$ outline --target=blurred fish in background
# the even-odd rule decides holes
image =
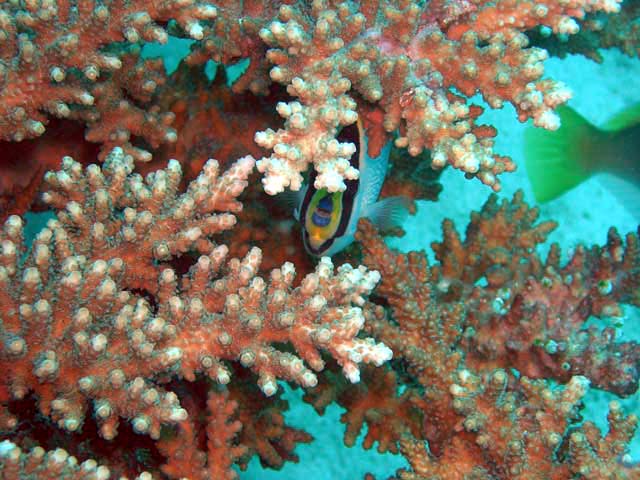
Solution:
[[[538,128],[528,128],[525,133],[525,154],[527,171],[537,201],[542,203],[555,199],[595,174],[604,173],[603,184],[609,190],[627,207],[636,218],[640,219],[640,102],[620,112],[600,127],[596,127],[569,106],[561,106],[556,110],[561,119],[561,127],[554,132]]]

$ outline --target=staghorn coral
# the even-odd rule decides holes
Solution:
[[[551,222],[536,224],[537,210],[526,207],[519,192],[510,202],[490,198],[480,212],[473,212],[464,242],[448,220],[443,223],[443,242],[432,244],[438,263],[429,266],[425,255],[414,252],[404,255],[391,252],[368,221],[360,221],[358,237],[363,246],[364,264],[381,272],[383,279],[376,293],[388,303],[388,310],[371,304],[367,310],[366,330],[390,346],[399,362],[400,382],[407,387],[402,394],[377,395],[379,379],[358,387],[360,400],[337,398],[342,405],[364,404],[364,411],[358,416],[345,415],[352,435],[360,430],[363,416],[375,425],[378,414],[400,403],[409,414],[398,416],[385,430],[370,429],[364,446],[379,440],[381,445],[397,442],[412,468],[397,473],[401,480],[525,478],[563,479],[570,478],[638,478],[640,469],[621,465],[620,458],[638,423],[635,415],[625,416],[617,403],[610,406],[610,434],[603,439],[593,424],[578,425],[580,402],[590,383],[624,396],[637,392],[640,369],[640,348],[636,342],[618,342],[610,329],[602,331],[584,325],[589,315],[611,315],[619,311],[619,302],[637,305],[640,262],[637,233],[626,236],[626,243],[612,230],[606,247],[578,248],[566,264],[561,266],[557,247],[552,249],[545,263],[535,252],[535,247],[554,226]],[[548,380],[556,378],[567,385],[554,389]],[[517,369],[517,377],[504,369]],[[385,373],[371,372],[375,378]]]
[[[364,447],[403,454],[410,463],[395,478],[492,479],[639,478],[626,450],[638,421],[612,402],[607,433],[580,419],[581,401],[589,385],[627,397],[638,389],[638,345],[616,338],[614,326],[622,304],[638,305],[638,236],[610,233],[604,247],[577,247],[564,262],[556,246],[545,259],[534,252],[554,226],[524,204],[521,197],[500,204],[494,197],[473,217],[465,238],[447,221],[432,265],[421,254],[395,255],[369,226],[361,229],[365,263],[383,272],[380,288],[370,292],[378,276],[374,271],[322,260],[317,266],[304,256],[287,209],[261,192],[299,185],[301,173],[313,163],[325,187],[340,188],[341,175],[358,175],[344,164],[353,147],[333,140],[342,126],[358,118],[366,125],[372,153],[391,138],[396,144],[383,194],[435,199],[440,187],[434,181],[446,163],[498,189],[497,175],[516,166],[493,152],[494,128],[475,124],[482,110],[469,99],[478,92],[493,107],[512,102],[519,118],[554,127],[553,107],[567,99],[565,87],[542,76],[546,53],[531,32],[540,26],[562,38],[606,18],[607,29],[597,35],[598,44],[621,43],[615,29],[636,27],[615,14],[617,1],[437,0],[295,1],[103,1],[0,0],[0,225],[0,362],[6,374],[0,381],[0,475],[4,478],[232,478],[254,458],[273,470],[298,460],[296,447],[313,439],[284,420],[289,405],[276,381],[305,387],[304,399],[321,413],[334,401],[344,407],[345,444],[353,446],[364,428]],[[148,40],[164,40],[168,34],[194,39],[189,56],[174,74],[167,77],[159,60],[142,60],[139,47]],[[26,210],[41,191],[47,191],[32,208],[51,208],[57,216],[31,241],[25,239],[24,222],[8,214]],[[229,65],[244,59],[249,64],[232,83],[220,65],[213,81],[204,75],[209,59]],[[252,171],[249,155],[262,158],[263,186]],[[360,263],[357,246],[332,261]],[[625,2],[625,15],[635,19],[635,2]],[[605,330],[587,322],[593,315],[603,317]],[[625,37],[624,48],[632,52],[633,37]],[[98,158],[104,166],[81,167]]]
[[[575,34],[579,29],[578,21],[591,12],[618,12],[619,0],[549,2],[464,0],[448,1],[369,0],[365,2],[318,0],[311,2],[224,1],[216,2],[176,1],[66,2],[3,2],[0,6],[0,28],[5,40],[0,51],[3,87],[0,138],[18,140],[43,134],[48,116],[78,119],[88,124],[87,139],[104,144],[103,155],[118,145],[140,160],[150,160],[152,149],[177,138],[170,126],[172,115],[159,109],[152,96],[165,79],[157,64],[130,60],[128,46],[144,41],[167,41],[166,23],[170,32],[197,39],[186,62],[200,66],[210,59],[228,64],[249,58],[248,68],[233,85],[234,92],[268,93],[272,81],[286,86],[287,93],[299,100],[277,103],[277,111],[285,120],[284,128],[268,128],[255,134],[257,144],[274,152],[258,162],[267,193],[275,194],[287,187],[299,190],[306,167],[312,163],[319,173],[315,185],[332,191],[345,189],[344,179],[355,179],[359,172],[348,164],[354,145],[335,140],[340,129],[361,117],[368,129],[372,156],[396,129],[401,133],[394,141],[414,156],[431,149],[431,166],[440,169],[448,163],[498,190],[498,174],[516,168],[511,160],[493,153],[494,128],[474,124],[483,109],[467,100],[478,92],[495,109],[507,102],[514,104],[521,122],[531,117],[537,125],[554,130],[559,124],[553,109],[571,96],[563,84],[542,78],[546,51],[529,45],[524,32],[542,24],[557,34]]]
[[[597,387],[628,396],[637,390],[640,361],[640,345],[616,343],[614,328],[609,327],[601,331],[595,326],[586,327],[589,316],[605,318],[622,316],[621,304],[640,305],[636,287],[640,281],[640,251],[637,232],[628,234],[625,242],[614,229],[609,231],[607,245],[588,248],[579,245],[565,265],[561,264],[559,247],[554,244],[544,262],[535,252],[536,245],[542,242],[554,226],[550,221],[535,225],[538,215],[537,209],[530,209],[523,203],[521,191],[509,202],[498,203],[496,197],[491,197],[478,214],[474,213],[463,242],[450,221],[443,224],[443,242],[432,244],[437,259],[442,263],[441,281],[453,298],[465,298],[468,314],[468,350],[479,363],[503,367],[511,366],[534,378],[549,377],[568,381],[572,375],[586,375]],[[478,287],[484,280],[487,285]]]
[[[5,478],[15,479],[22,478],[49,478],[53,476],[73,480],[105,480],[109,478],[109,469],[103,465],[98,465],[95,461],[90,459],[78,464],[77,459],[62,449],[47,452],[40,447],[36,447],[27,453],[23,451],[13,443],[5,441],[0,444],[0,458],[2,462],[2,473]]]
[[[134,431],[159,439],[162,425],[187,421],[187,413],[174,393],[161,386],[172,374],[193,381],[198,371],[220,384],[229,383],[231,372],[223,361],[238,362],[258,375],[257,383],[266,396],[276,393],[276,379],[286,379],[308,387],[317,384],[316,376],[304,363],[319,371],[325,366],[318,350],[329,351],[351,382],[359,381],[359,362],[381,364],[392,356],[387,346],[356,337],[364,320],[360,307],[380,276],[375,272],[343,265],[335,273],[329,259],[325,259],[295,289],[292,284],[296,272],[290,263],[272,271],[268,282],[256,275],[262,253],[255,248],[242,259],[227,260],[227,247],[213,243],[212,235],[232,227],[241,204],[235,199],[243,190],[254,163],[250,157],[239,160],[221,176],[216,161],[209,161],[183,194],[177,194],[182,174],[176,161],[146,178],[131,173],[134,159],[115,149],[102,167],[90,166],[86,170],[69,158],[64,159],[62,170],[45,176],[49,189],[43,199],[59,213],[35,239],[26,262],[22,220],[16,216],[8,218],[0,238],[1,252],[0,285],[1,360],[12,364],[1,384],[2,430],[10,431],[18,426],[18,419],[8,409],[10,401],[23,399],[32,391],[38,396],[38,410],[69,433],[81,429],[90,403],[102,438],[115,438],[121,416],[130,420]],[[170,262],[191,252],[198,254],[184,276],[177,273]],[[289,344],[292,350],[274,347]]]
[[[79,119],[91,126],[87,134],[92,141],[109,142],[115,141],[140,160],[150,160],[150,153],[129,143],[131,135],[141,136],[154,147],[163,142],[175,140],[175,131],[169,128],[172,117],[156,111],[148,103],[151,95],[165,79],[161,63],[138,60],[137,51],[112,45],[120,41],[135,45],[141,40],[167,42],[168,34],[161,25],[174,19],[193,39],[202,35],[198,21],[215,16],[215,11],[208,5],[190,0],[186,1],[165,0],[160,2],[132,1],[48,1],[1,2],[0,8],[0,139],[18,141],[43,135],[49,116]],[[107,145],[104,155],[112,148]]]
[[[640,347],[634,343],[618,343],[611,327],[601,331],[595,326],[585,326],[590,315],[607,318],[621,316],[621,303],[639,306],[637,286],[640,281],[640,252],[637,233],[626,235],[626,246],[617,232],[612,229],[605,247],[595,246],[589,249],[579,246],[565,265],[561,265],[558,245],[553,246],[545,261],[535,253],[535,248],[555,226],[552,221],[536,224],[538,209],[529,209],[518,192],[511,202],[499,202],[493,195],[479,212],[473,213],[464,242],[449,220],[443,223],[443,242],[431,245],[440,264],[430,267],[423,256],[411,255],[398,266],[380,244],[365,257],[365,263],[380,270],[390,283],[381,285],[380,292],[391,297],[389,302],[401,302],[404,321],[419,328],[430,324],[439,332],[434,334],[448,345],[463,342],[469,364],[477,368],[513,367],[533,378],[555,378],[567,382],[572,375],[586,375],[597,387],[628,396],[637,390],[640,360]],[[401,294],[403,289],[412,290],[413,300],[407,303]],[[437,320],[447,311],[448,322]],[[422,351],[438,347],[432,345],[424,345]],[[445,305],[432,306],[435,299]],[[368,248],[375,248],[368,239]],[[379,258],[384,258],[385,269]],[[407,342],[406,331],[402,339]]]
[[[626,0],[622,2],[620,12],[612,15],[599,12],[588,14],[582,22],[580,30],[577,34],[570,37],[558,37],[550,35],[548,31],[543,28],[531,30],[527,34],[532,43],[547,50],[551,55],[563,58],[570,53],[579,53],[599,63],[603,60],[601,50],[607,48],[616,48],[630,57],[640,57],[640,2],[636,0]]]
[[[79,159],[88,157],[95,158],[96,154],[95,146],[83,141],[83,128],[66,121],[53,121],[49,123],[47,131],[36,140],[26,140],[19,142],[12,142],[0,141],[0,222],[4,222],[10,215],[20,215],[30,210],[35,211],[43,206],[38,200],[41,190],[44,175],[46,171],[57,168],[59,164],[59,159],[66,155],[71,155]]]
[[[538,24],[547,25],[556,33],[569,34],[577,32],[579,27],[571,17],[582,18],[586,11],[618,11],[618,2],[609,0],[590,2],[573,1],[564,3],[516,1],[400,2],[369,1],[365,2],[315,1],[308,7],[298,4],[282,6],[277,17],[260,31],[261,38],[271,47],[266,58],[275,65],[270,71],[272,80],[287,85],[287,92],[300,100],[278,105],[278,111],[286,120],[284,128],[276,131],[270,129],[256,134],[256,142],[274,153],[258,163],[258,169],[265,173],[265,191],[274,194],[288,187],[298,191],[307,163],[313,163],[318,173],[316,188],[326,188],[331,191],[344,190],[343,180],[356,178],[358,174],[349,164],[350,144],[336,142],[335,137],[340,127],[356,122],[360,102],[376,103],[383,114],[370,129],[370,135],[378,136],[400,129],[395,145],[407,147],[412,156],[431,149],[433,167],[441,168],[448,163],[496,189],[501,187],[496,175],[516,168],[510,160],[493,154],[493,128],[473,125],[482,109],[465,101],[479,91],[490,106],[498,108],[508,101],[515,106],[521,121],[532,118],[537,126],[554,129],[560,124],[552,108],[567,101],[570,95],[564,85],[542,78],[546,51],[529,47],[523,32]],[[464,96],[454,95],[453,87]],[[372,145],[380,146],[379,138]],[[370,116],[364,123],[371,125]]]
[[[479,213],[474,213],[464,241],[447,221],[443,227],[445,242],[432,245],[440,262],[429,267],[424,254],[394,254],[367,222],[359,230],[365,263],[383,273],[376,297],[382,306],[359,298],[373,287],[367,273],[343,266],[332,282],[326,259],[295,289],[285,280],[287,267],[273,271],[269,285],[255,275],[259,254],[253,250],[242,260],[225,261],[224,248],[211,243],[209,233],[233,226],[232,212],[241,209],[236,197],[243,189],[253,161],[244,158],[220,177],[212,161],[182,195],[177,162],[143,180],[129,172],[134,162],[116,150],[101,169],[93,165],[86,170],[67,158],[61,171],[45,176],[51,190],[44,199],[63,210],[36,239],[26,264],[16,264],[21,226],[17,216],[6,222],[2,247],[4,276],[21,274],[22,281],[2,288],[4,305],[18,298],[22,305],[2,317],[5,357],[12,362],[3,390],[2,429],[13,434],[13,444],[3,444],[1,467],[11,475],[37,462],[29,458],[56,458],[41,466],[42,476],[63,468],[97,470],[97,463],[81,464],[66,451],[21,453],[16,442],[30,449],[38,437],[17,421],[25,410],[16,404],[33,389],[45,421],[52,419],[73,438],[94,421],[86,416],[87,400],[93,403],[98,432],[108,439],[115,435],[119,416],[131,419],[131,432],[146,433],[156,441],[154,454],[138,447],[135,466],[73,442],[67,448],[84,461],[88,452],[115,473],[143,478],[142,466],[172,476],[188,474],[193,478],[233,478],[231,464],[246,465],[247,456],[258,454],[264,463],[277,468],[286,460],[295,461],[294,445],[311,440],[306,434],[284,425],[271,374],[312,388],[305,397],[320,412],[334,400],[347,408],[345,442],[351,446],[366,422],[368,430],[364,445],[404,454],[412,467],[397,472],[398,479],[447,478],[637,478],[638,468],[620,463],[638,420],[611,404],[610,431],[604,438],[592,423],[579,424],[580,402],[591,380],[604,388],[627,394],[638,387],[637,344],[611,341],[584,349],[550,352],[547,344],[514,342],[529,322],[552,310],[517,311],[523,299],[547,307],[556,301],[575,317],[559,330],[546,317],[536,333],[560,344],[567,333],[567,346],[584,331],[585,310],[569,306],[592,296],[592,314],[614,309],[618,302],[637,303],[638,265],[637,235],[628,235],[625,246],[613,232],[606,248],[579,249],[563,267],[554,248],[544,264],[533,249],[553,227],[552,223],[536,224],[537,213],[523,204],[521,194],[499,204],[493,196]],[[355,338],[348,312],[354,302],[363,308],[365,330],[393,348],[396,358],[388,369],[365,369],[362,383],[355,390],[333,373],[341,367],[350,381],[357,379],[349,361],[388,359],[388,348]],[[560,298],[557,289],[528,289],[539,275],[542,284],[553,268],[582,279],[582,284],[560,282],[569,293]],[[570,355],[579,375],[539,368],[539,356]],[[487,349],[489,332],[502,333],[493,321],[508,316],[504,351]],[[294,349],[314,370],[325,366],[316,348],[320,347],[333,358],[318,383],[289,349]],[[25,330],[38,316],[47,319],[47,332],[34,349],[34,332]],[[139,253],[125,265],[116,255],[124,245],[136,241]],[[49,272],[58,255],[65,255],[60,278]],[[307,320],[318,304],[321,311],[317,331]],[[601,359],[597,369],[582,369],[580,359]],[[269,404],[255,398],[265,393],[275,395]],[[597,272],[606,273],[612,284],[603,284]],[[262,340],[291,347],[275,350]],[[195,259],[188,251],[212,251]],[[509,373],[502,366],[521,370],[522,376]],[[548,378],[567,383],[553,388]],[[292,305],[302,306],[297,315],[290,313]],[[503,295],[496,312],[496,291]],[[44,289],[43,280],[60,287]],[[258,391],[249,370],[258,375]],[[55,353],[74,343],[69,353]],[[111,261],[94,260],[107,253]],[[504,295],[505,282],[513,292]],[[174,230],[174,236],[156,234]],[[84,222],[86,216],[102,221]]]
[[[452,408],[463,417],[459,431],[438,458],[427,452],[423,443],[407,435],[400,440],[402,453],[410,460],[411,470],[399,470],[397,478],[401,480],[448,479],[476,479],[489,480],[498,478],[521,479],[543,479],[560,480],[574,478],[599,479],[636,479],[639,473],[637,466],[628,468],[622,465],[619,458],[637,426],[637,416],[625,416],[614,402],[610,407],[610,434],[604,439],[599,439],[599,432],[590,422],[578,428],[570,425],[577,423],[579,406],[589,382],[582,377],[575,377],[564,387],[555,391],[548,388],[546,382],[529,380],[524,376],[515,387],[507,388],[509,377],[503,370],[496,370],[484,381],[462,369],[458,383],[451,385]],[[592,435],[588,441],[585,432]],[[567,427],[571,433],[566,435]]]

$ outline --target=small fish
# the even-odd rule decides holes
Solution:
[[[554,132],[536,128],[529,128],[525,134],[525,150],[527,170],[537,201],[544,202],[554,199],[597,173],[608,173],[605,185],[628,206],[632,207],[636,204],[640,185],[640,104],[636,104],[614,116],[601,128],[595,127],[569,106],[561,106],[556,110],[561,119],[561,127]],[[636,198],[632,201],[628,200],[630,196]]]
[[[391,142],[386,142],[377,158],[368,157],[368,140],[360,120],[355,124],[344,127],[338,136],[339,142],[353,142],[357,147],[350,160],[351,165],[359,170],[360,174],[358,180],[346,180],[346,191],[330,193],[325,189],[318,190],[313,187],[317,174],[314,169],[310,173],[308,181],[297,197],[294,217],[301,223],[303,234],[303,242],[308,253],[315,256],[332,256],[345,248],[353,242],[359,219],[366,216],[379,228],[383,230],[400,225],[408,213],[410,202],[406,197],[390,197],[377,201],[387,170]]]

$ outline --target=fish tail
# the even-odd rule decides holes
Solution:
[[[603,129],[607,131],[619,131],[631,127],[640,123],[640,103],[636,103],[626,108],[615,115],[611,118],[603,125]]]
[[[561,120],[561,126],[558,130],[550,131],[538,128],[528,128],[525,133],[525,161],[527,171],[537,202],[547,202],[561,195],[589,178],[593,171],[591,167],[593,159],[589,158],[589,145],[603,133],[574,110],[567,106],[560,106],[556,110]]]

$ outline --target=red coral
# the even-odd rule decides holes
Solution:
[[[402,480],[430,478],[537,478],[566,479],[586,471],[607,472],[591,478],[619,478],[610,472],[624,468],[619,465],[620,447],[632,437],[637,423],[636,416],[625,417],[617,406],[612,406],[611,427],[621,438],[600,439],[591,425],[577,426],[579,402],[591,383],[624,396],[637,391],[640,366],[638,343],[617,341],[609,328],[602,335],[593,327],[584,327],[589,315],[611,315],[619,311],[618,301],[638,305],[637,291],[640,269],[640,253],[637,234],[627,235],[626,246],[612,229],[606,247],[578,248],[565,266],[560,265],[558,248],[553,249],[544,263],[535,252],[536,245],[544,240],[554,223],[536,224],[537,210],[526,207],[519,192],[512,200],[499,203],[493,195],[479,212],[473,214],[464,241],[448,221],[443,222],[443,242],[432,245],[439,263],[429,265],[424,254],[412,253],[405,255],[392,252],[368,222],[361,220],[357,237],[363,246],[364,263],[382,273],[383,280],[377,292],[388,306],[388,311],[379,306],[368,308],[367,330],[392,348],[401,361],[406,390],[379,398],[371,391],[361,402],[372,423],[365,446],[377,439],[387,445],[389,432],[400,432],[395,437],[413,470],[398,472]],[[414,396],[410,404],[423,416],[422,428],[417,430],[401,416],[394,416],[385,431],[376,430],[376,411],[398,411],[397,403],[406,395]],[[549,386],[548,377],[568,383],[564,390],[552,391]],[[517,378],[498,367],[518,369]],[[629,470],[629,475],[638,475],[637,468]],[[428,451],[420,442],[428,439]]]
[[[341,179],[359,174],[347,165],[352,146],[334,141],[340,127],[362,120],[372,156],[390,139],[419,161],[394,152],[383,196],[402,193],[416,199],[437,197],[436,171],[448,163],[498,190],[498,175],[516,166],[493,152],[494,127],[476,124],[482,110],[469,99],[478,92],[493,107],[512,102],[520,120],[530,118],[547,129],[557,126],[553,109],[569,95],[561,84],[542,78],[545,51],[529,46],[524,32],[543,24],[560,34],[574,33],[584,14],[617,10],[618,1],[441,0],[287,1],[82,1],[0,1],[0,218],[0,361],[6,374],[0,381],[0,436],[0,475],[4,478],[90,478],[150,476],[231,479],[255,456],[270,469],[297,460],[296,446],[312,438],[284,421],[288,406],[277,386],[279,379],[309,388],[304,398],[321,413],[333,400],[344,407],[345,443],[352,446],[366,423],[365,448],[403,453],[411,466],[396,473],[402,480],[637,478],[640,474],[625,454],[638,420],[611,403],[608,434],[580,419],[580,403],[589,384],[625,396],[638,387],[640,348],[616,338],[614,325],[587,324],[590,315],[606,324],[621,313],[621,304],[640,305],[640,247],[637,233],[622,237],[612,229],[604,246],[577,247],[564,263],[556,246],[545,259],[535,251],[555,225],[539,220],[518,194],[509,202],[492,198],[473,216],[464,236],[445,220],[442,241],[432,245],[438,262],[430,265],[423,253],[395,254],[369,224],[363,223],[358,234],[367,268],[321,260],[316,267],[304,253],[289,211],[263,194],[302,185],[301,173],[313,162],[326,188],[341,189]],[[140,59],[140,42],[166,39],[169,33],[194,39],[190,55],[173,75],[167,76],[161,61]],[[23,221],[9,213],[46,206],[57,214],[31,243],[24,238]],[[248,59],[248,66],[231,85],[222,66],[210,81],[203,68],[211,59],[228,64]],[[262,158],[263,185],[252,172],[253,161],[246,153]],[[333,261],[358,258],[358,246]],[[381,272],[383,281],[371,300],[366,300]],[[42,176],[68,154],[60,171]],[[43,188],[42,204],[31,204]],[[97,158],[105,163],[82,168]],[[359,334],[361,329],[385,344]]]

